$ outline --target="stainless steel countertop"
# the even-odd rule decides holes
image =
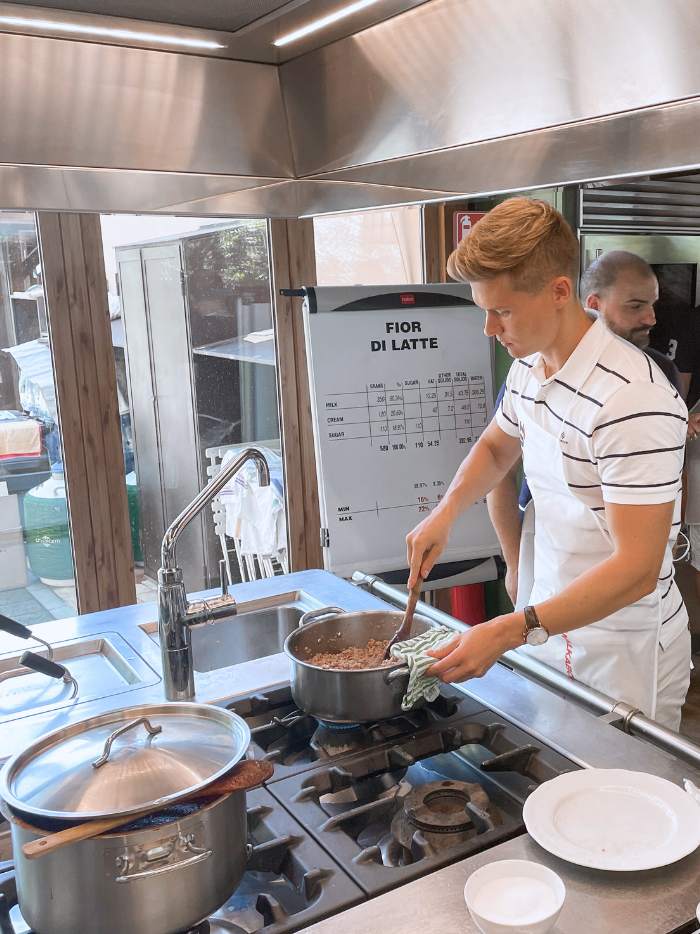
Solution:
[[[164,701],[160,648],[140,627],[158,620],[156,603],[129,606],[31,626],[32,631],[50,643],[117,632],[154,672],[151,684],[127,689],[118,694],[81,703],[79,694],[73,704],[50,711],[18,713],[17,719],[0,724],[0,762],[26,746],[35,738],[47,732],[110,710]],[[285,595],[310,607],[339,605],[349,610],[386,608],[386,603],[326,571],[312,570],[233,586],[230,590],[238,603]],[[289,679],[289,663],[284,653],[214,671],[195,673],[196,701],[206,703],[222,703],[251,693],[287,683]],[[40,647],[0,632],[0,657]],[[194,600],[214,595],[219,591],[189,595]]]
[[[484,677],[458,685],[463,691],[584,767],[620,767],[643,770],[679,782],[686,776],[700,785],[700,772],[635,737],[629,736],[597,716],[497,663]],[[326,571],[312,570],[233,586],[231,592],[239,603],[283,595],[315,606],[338,605],[348,610],[386,608],[385,602]],[[50,643],[116,631],[156,673],[160,672],[160,648],[140,627],[157,619],[157,607],[151,602],[40,624],[32,629]],[[0,725],[0,761],[27,745],[35,736],[108,710],[164,700],[162,681],[158,678],[153,684],[89,702],[73,704],[54,711],[21,715],[16,720]],[[196,700],[207,703],[219,703],[284,684],[289,681],[289,665],[284,653],[214,671],[196,674]],[[0,632],[0,656],[30,647],[28,643]],[[216,592],[191,595],[196,600]]]
[[[308,931],[337,933],[381,930],[383,934],[411,931],[470,934],[476,931],[467,914],[462,892],[468,874],[483,863],[505,858],[531,858],[551,866],[563,877],[568,889],[567,901],[556,930],[557,934],[607,934],[665,934],[692,918],[700,895],[700,851],[673,866],[652,872],[627,874],[601,873],[580,869],[548,855],[525,835],[434,873],[312,927]],[[654,773],[680,784],[685,776],[700,785],[700,772],[646,743],[626,734],[597,716],[501,665],[495,665],[483,678],[458,685],[465,693],[554,748],[583,767],[621,767]],[[379,599],[324,571],[308,571],[232,587],[238,603],[283,595],[317,605],[339,605],[349,610],[386,607]],[[142,604],[34,626],[34,630],[50,642],[113,632],[118,632],[155,672],[160,672],[160,649],[139,626],[156,620],[155,604]],[[48,713],[21,716],[0,726],[0,760],[12,754],[42,733],[110,709],[164,700],[161,680],[152,685]],[[217,703],[284,684],[290,679],[287,658],[282,654],[197,676],[197,701]],[[29,645],[0,633],[0,657]]]
[[[694,918],[700,894],[700,851],[670,867],[641,873],[614,873],[583,869],[552,856],[538,846],[527,834],[501,844],[485,852],[449,866],[305,929],[310,934],[354,934],[361,931],[385,934],[408,934],[413,931],[427,934],[480,934],[466,908],[463,891],[469,875],[484,864],[503,859],[527,859],[549,866],[561,877],[566,887],[566,899],[553,934],[668,934]]]

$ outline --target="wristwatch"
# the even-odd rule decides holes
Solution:
[[[549,632],[541,625],[534,606],[528,606],[524,608],[525,628],[523,632],[523,637],[524,643],[533,646],[542,646],[549,638]]]

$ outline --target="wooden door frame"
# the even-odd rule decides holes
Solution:
[[[281,296],[280,289],[295,289],[316,284],[316,270],[313,219],[271,220],[269,229],[273,319],[275,329],[279,403],[287,513],[289,566],[291,571],[324,567],[320,540],[320,515],[312,418],[301,299]]]
[[[36,220],[39,239],[65,470],[79,613],[86,613],[136,602],[133,558],[113,352],[99,214],[37,212]]]

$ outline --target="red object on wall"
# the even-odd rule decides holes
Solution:
[[[453,218],[453,249],[457,247],[462,239],[481,218],[485,216],[485,212],[465,212],[455,211]]]
[[[479,583],[468,585],[462,585],[451,588],[451,615],[465,623],[472,625],[483,623],[486,617],[484,585]]]

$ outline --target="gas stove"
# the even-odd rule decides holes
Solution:
[[[262,694],[256,694],[230,704],[229,708],[246,720],[251,729],[252,747],[255,757],[268,759],[274,763],[276,780],[314,768],[326,761],[332,761],[343,756],[389,743],[400,742],[402,738],[424,731],[434,724],[446,724],[463,719],[466,715],[483,710],[483,705],[452,689],[445,689],[434,702],[390,720],[361,724],[336,724],[319,721],[297,709],[289,688],[285,687]]]
[[[270,782],[268,788],[368,895],[384,891],[449,863],[481,851],[524,831],[522,808],[527,795],[543,781],[576,767],[554,751],[538,746],[523,732],[484,711],[447,723],[434,722],[424,730],[323,764],[318,768]]]
[[[578,766],[453,688],[445,688],[436,702],[386,722],[352,726],[321,723],[297,710],[288,687],[238,700],[230,707],[247,721],[252,733],[251,753],[275,762],[275,774],[265,787],[248,793],[248,841],[252,848],[245,875],[229,901],[190,934],[281,934],[298,930],[392,888],[523,833],[522,810],[527,795],[542,782]],[[32,934],[19,913],[12,872],[0,873],[0,934]]]

